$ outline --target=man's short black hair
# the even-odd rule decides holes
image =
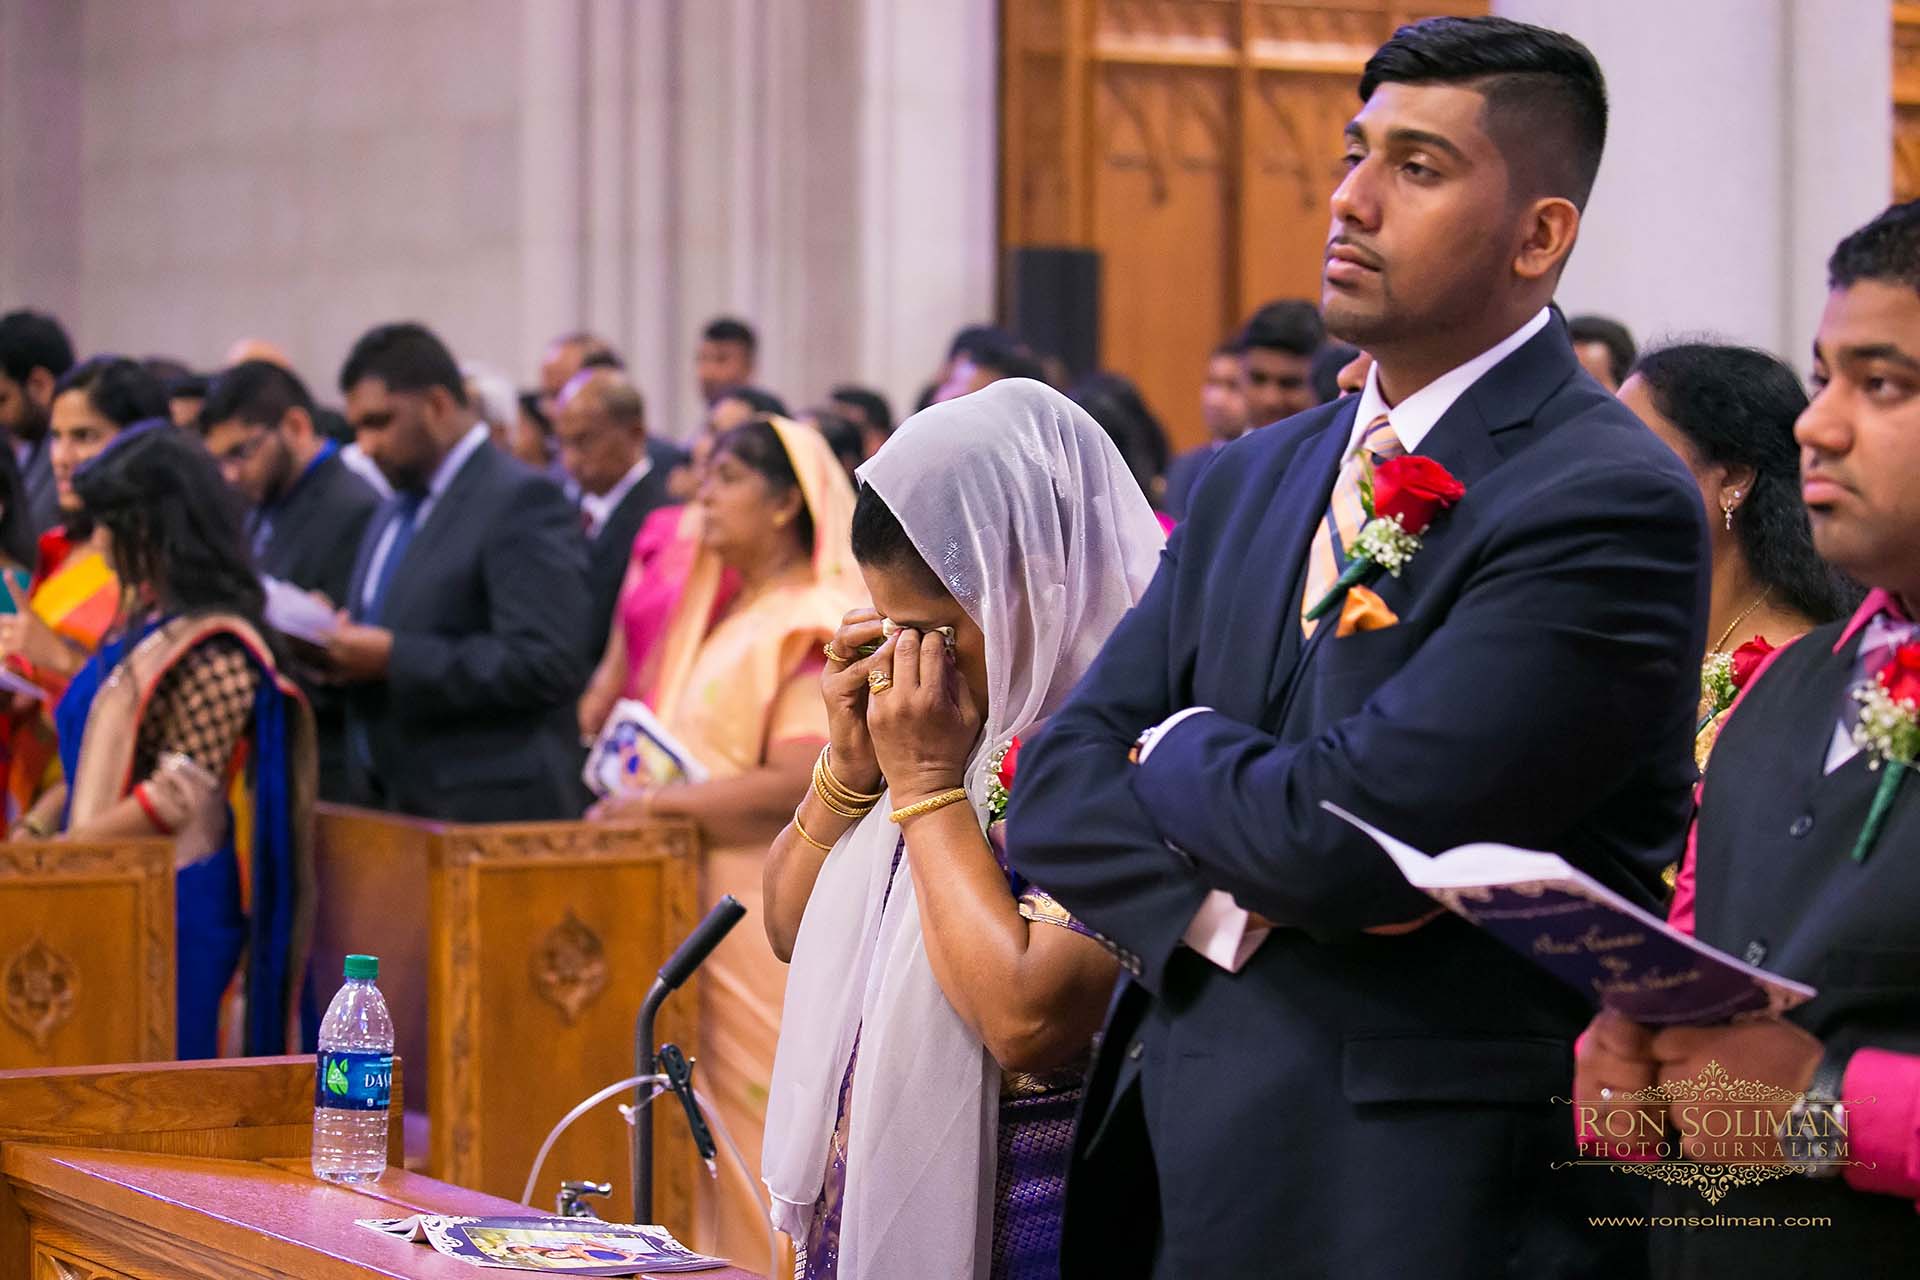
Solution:
[[[710,321],[702,331],[702,339],[708,342],[740,344],[750,355],[757,351],[757,337],[754,330],[746,322],[734,317],[723,316]]]
[[[198,419],[203,430],[231,420],[238,420],[250,426],[273,428],[277,426],[289,410],[300,407],[311,418],[314,413],[314,404],[307,389],[298,377],[278,364],[261,360],[248,360],[219,374],[209,389]]]
[[[1844,289],[1864,280],[1905,286],[1920,293],[1920,199],[1891,205],[1879,215],[1841,240],[1828,261],[1829,289]]]
[[[24,383],[35,368],[45,368],[56,381],[74,366],[75,358],[69,338],[57,319],[47,314],[21,308],[0,316],[0,372],[16,383]]]
[[[855,408],[868,427],[884,435],[891,433],[895,426],[890,404],[878,390],[856,384],[840,384],[833,387],[828,395],[831,400]]]
[[[1637,346],[1629,330],[1621,322],[1605,316],[1588,314],[1574,317],[1567,322],[1570,341],[1575,344],[1588,343],[1600,343],[1607,348],[1610,371],[1616,385],[1624,382],[1637,357]]]
[[[1583,210],[1597,173],[1605,141],[1608,110],[1604,78],[1596,59],[1581,42],[1563,33],[1499,17],[1435,17],[1401,27],[1366,63],[1358,91],[1363,103],[1383,83],[1460,84],[1485,95],[1484,123],[1515,177],[1517,192],[1565,197]]]
[[[338,386],[343,395],[364,379],[377,378],[391,391],[418,393],[437,386],[446,389],[458,405],[465,406],[469,403],[462,374],[451,352],[431,330],[416,322],[397,322],[378,326],[365,333],[355,344],[342,367]]]
[[[1313,303],[1296,299],[1285,299],[1267,303],[1257,310],[1243,328],[1238,338],[1240,352],[1253,348],[1272,349],[1303,357],[1311,357],[1325,342],[1325,326],[1318,309]]]

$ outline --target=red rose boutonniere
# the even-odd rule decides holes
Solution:
[[[1706,705],[1706,712],[1701,727],[1727,711],[1775,648],[1762,637],[1757,636],[1735,648],[1731,654],[1715,653],[1706,660],[1702,672],[1702,689]]]
[[[1387,460],[1361,478],[1362,506],[1368,517],[1350,548],[1347,568],[1331,589],[1306,615],[1315,621],[1332,609],[1351,587],[1375,580],[1383,570],[1396,577],[1421,546],[1420,540],[1438,514],[1455,504],[1465,493],[1465,487],[1434,459],[1416,455],[1403,455]]]
[[[1920,755],[1920,642],[1900,646],[1872,679],[1863,681],[1851,694],[1861,705],[1860,719],[1853,729],[1853,742],[1869,754],[1869,767],[1882,773],[1864,825],[1852,851],[1853,861],[1864,862],[1884,825],[1902,783]]]
[[[1021,743],[1020,739],[1015,738],[1000,750],[991,762],[987,793],[989,824],[1004,821],[1010,800],[1010,793],[1014,780]]]

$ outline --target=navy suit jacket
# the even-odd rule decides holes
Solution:
[[[1362,930],[1421,917],[1433,908],[1365,837],[1319,809],[1328,799],[1431,853],[1483,838],[1554,851],[1647,906],[1684,832],[1694,774],[1690,751],[1709,574],[1702,500],[1683,466],[1628,410],[1579,369],[1560,327],[1549,326],[1465,391],[1420,446],[1467,487],[1400,576],[1373,585],[1400,620],[1388,628],[1339,638],[1333,616],[1302,638],[1303,566],[1349,438],[1358,398],[1324,406],[1236,441],[1207,472],[1154,580],[1069,702],[1024,751],[1008,827],[1013,865],[1118,947],[1134,976],[1118,996],[1089,1088],[1069,1194],[1067,1275],[1161,1274],[1265,1275],[1278,1247],[1297,1274],[1483,1276],[1517,1263],[1547,1275],[1636,1272],[1591,1232],[1568,1196],[1591,1181],[1547,1166],[1572,1154],[1569,1113],[1548,1100],[1571,1085],[1571,1043],[1590,1013],[1581,997],[1451,915],[1397,937]],[[1239,974],[1228,974],[1179,944],[1210,888],[1222,888],[1278,926]],[[1127,749],[1142,730],[1189,706],[1213,707],[1164,734],[1143,766],[1128,767]]]
[[[357,803],[403,813],[455,821],[534,821],[576,816],[581,803],[576,701],[589,673],[591,645],[585,547],[576,511],[553,482],[485,443],[460,468],[410,542],[390,584],[379,624],[395,633],[386,681],[351,687],[346,707],[350,789]],[[398,508],[398,498],[386,501],[367,524],[347,598],[359,600],[374,550]],[[370,759],[360,759],[356,739],[370,747]]]

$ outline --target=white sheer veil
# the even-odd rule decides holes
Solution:
[[[795,945],[769,1101],[763,1168],[778,1226],[802,1244],[822,1185],[841,1083],[858,1034],[839,1256],[840,1280],[974,1280],[987,1275],[992,1227],[999,1071],[940,991],[926,955],[911,876],[903,856],[898,876],[889,875],[899,834],[887,799],[836,843],[812,892]],[[983,821],[988,763],[1002,745],[1032,730],[1058,708],[1152,576],[1165,538],[1139,486],[1106,434],[1082,409],[1040,382],[1013,378],[914,415],[858,473],[893,510],[920,553],[986,636],[988,720],[966,772],[966,786]]]

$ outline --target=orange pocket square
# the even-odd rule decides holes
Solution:
[[[1365,586],[1356,585],[1350,588],[1343,602],[1336,632],[1336,638],[1348,636],[1355,633],[1384,629],[1398,623],[1399,618],[1378,595]]]

